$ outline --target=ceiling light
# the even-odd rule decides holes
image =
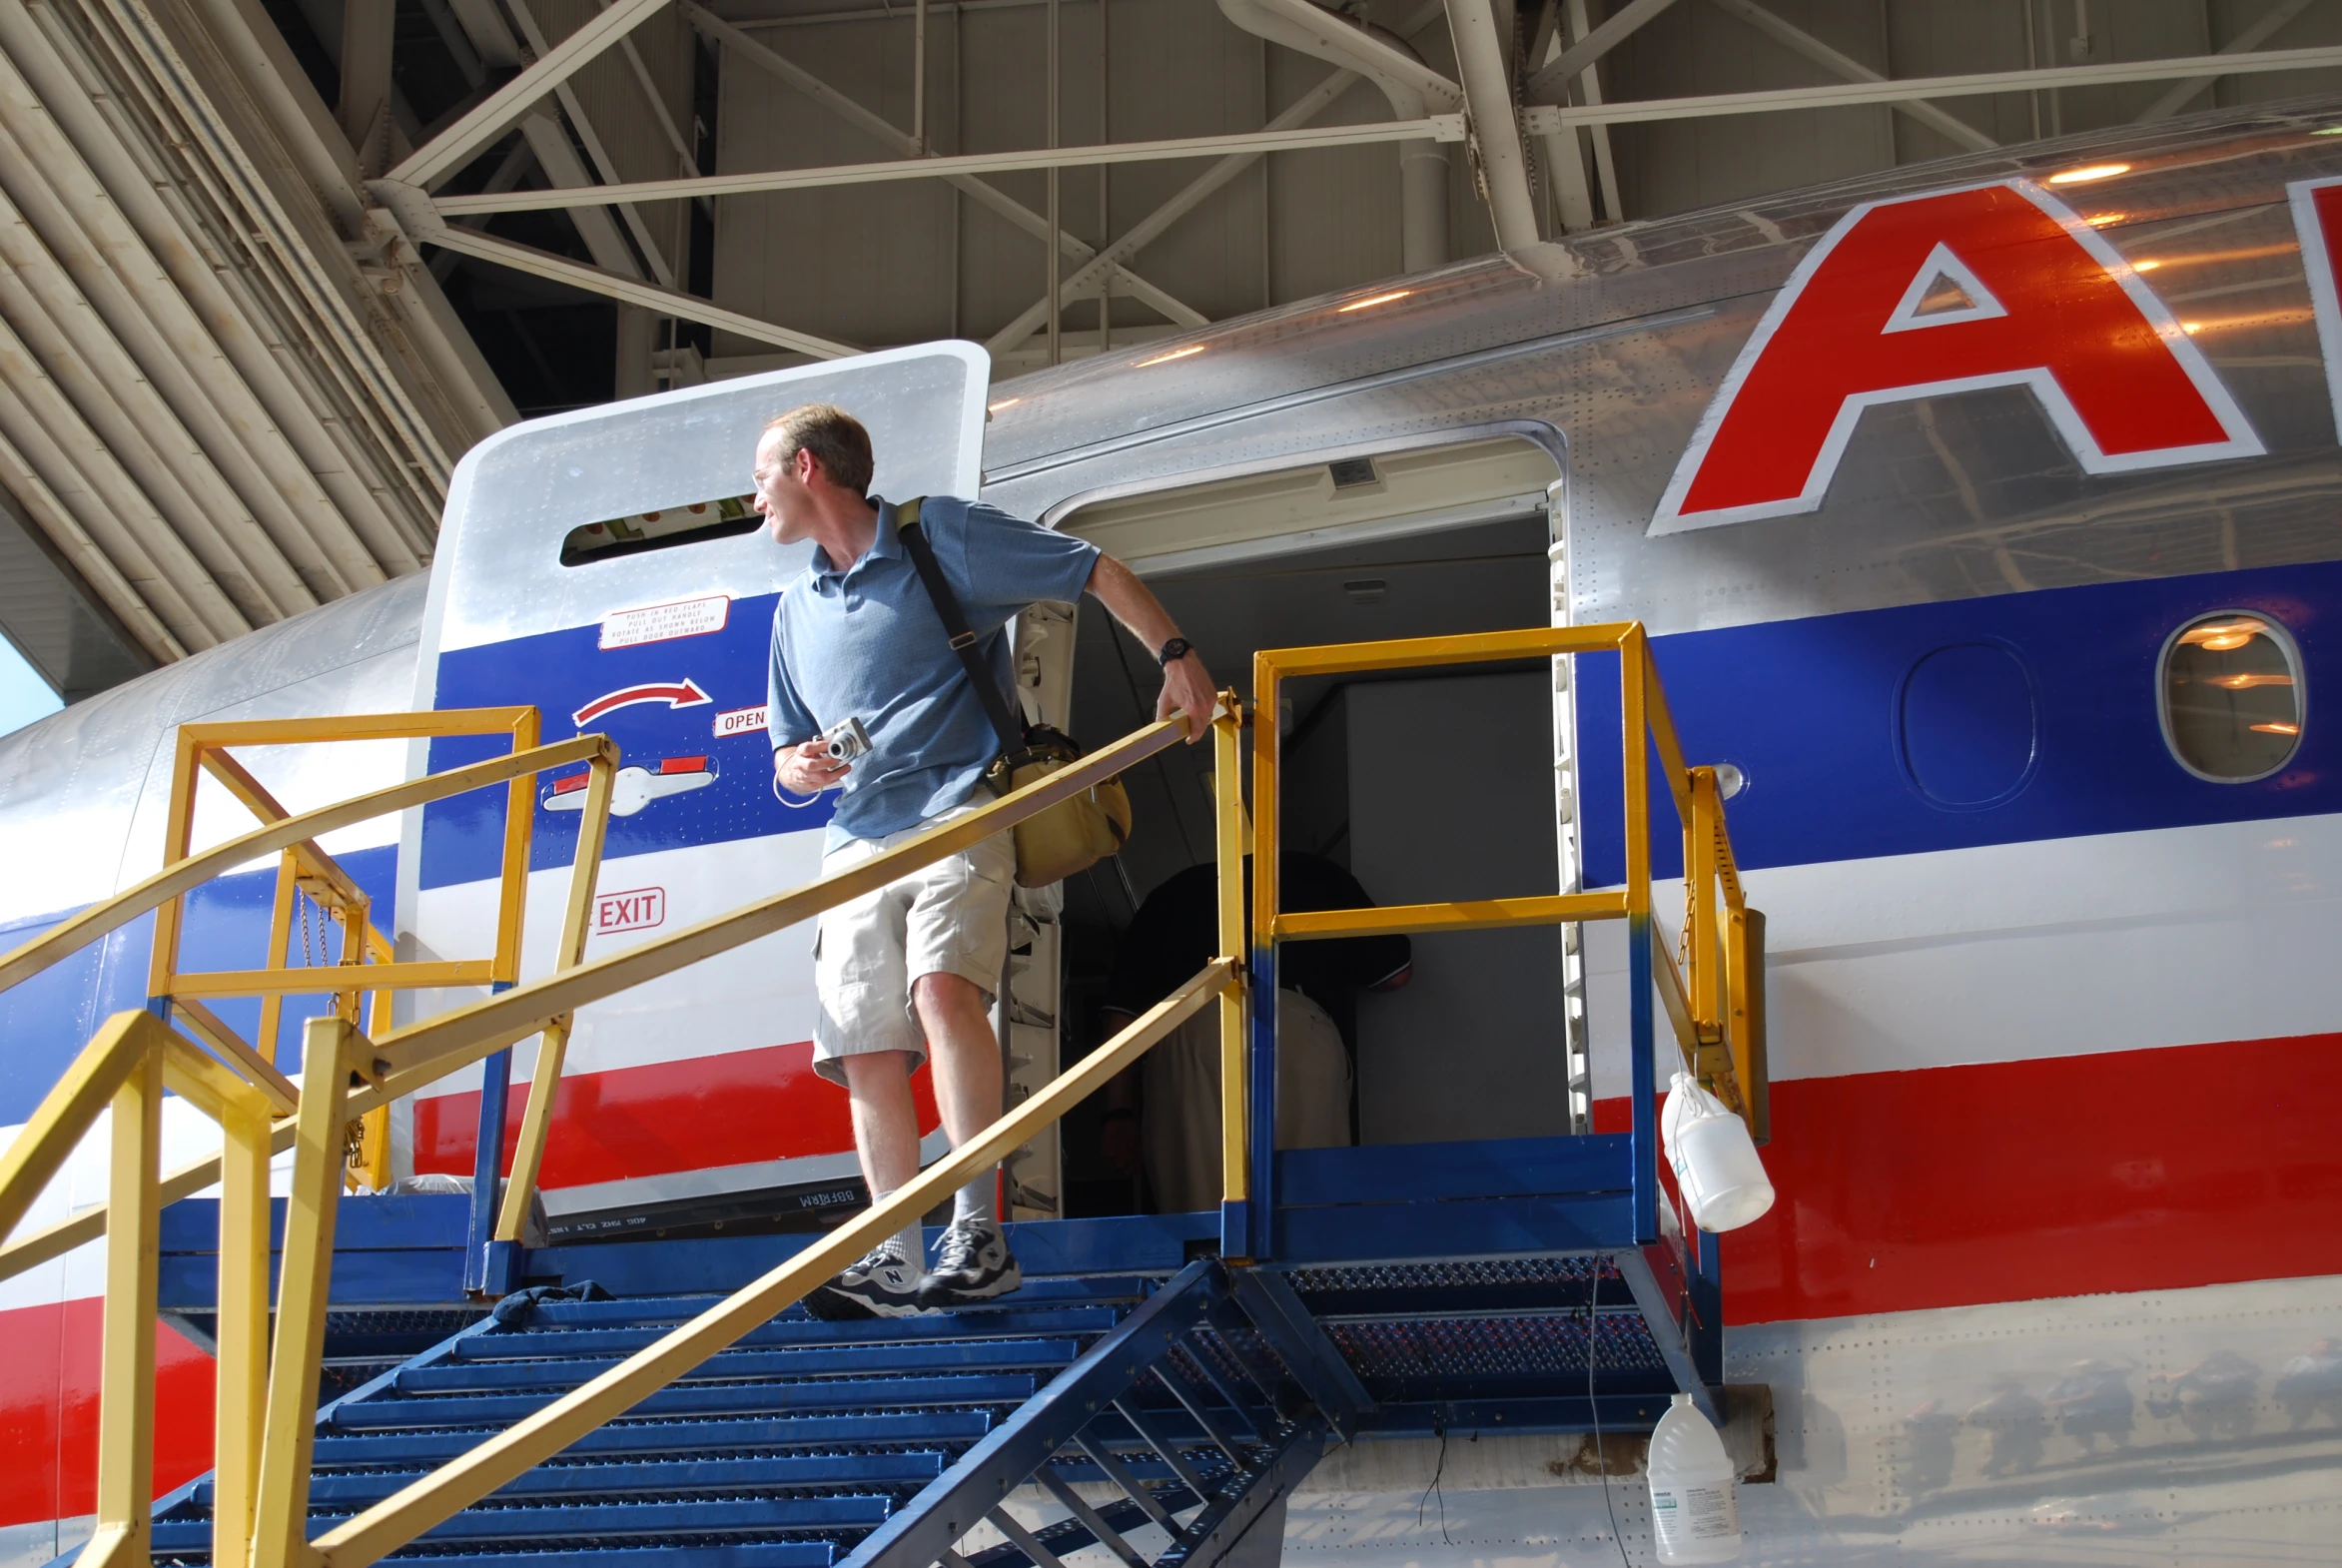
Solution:
[[[1192,345],[1176,350],[1136,363],[1133,368],[1145,368],[1189,357],[1203,352],[1204,345]]]
[[[2128,172],[2132,166],[2122,163],[2110,163],[2084,166],[2060,172],[2048,177],[2047,183],[2054,186],[2085,183],[2112,177]]]
[[[1389,303],[1409,297],[1416,291],[1405,289],[1385,293],[1356,301],[1338,308],[1337,315],[1361,310]]]

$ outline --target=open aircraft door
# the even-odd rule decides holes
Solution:
[[[753,448],[770,418],[806,401],[840,404],[870,427],[876,450],[875,494],[976,493],[990,365],[981,348],[953,341],[795,369],[532,420],[490,436],[464,456],[453,478],[421,632],[415,708],[536,705],[547,741],[587,731],[608,734],[623,751],[586,953],[588,960],[707,918],[816,875],[834,795],[799,803],[775,790],[764,723],[769,627],[778,592],[806,562],[811,546],[774,544],[751,505]],[[570,1040],[541,1179],[555,1237],[854,1204],[861,1198],[843,1092],[812,1074],[812,929],[796,927],[581,1012]],[[460,958],[492,952],[504,795],[499,787],[410,813],[401,842],[397,936],[416,957]],[[523,978],[549,973],[586,779],[581,767],[538,780],[523,947]],[[421,1172],[471,1172],[482,1078],[476,1067],[419,1095],[393,1122],[397,1165]],[[460,737],[429,742],[428,766],[442,769],[503,751],[505,742]],[[518,1129],[534,1041],[514,1049],[506,1127]],[[476,989],[418,993],[401,1023],[477,997]],[[919,1078],[923,1132],[940,1141],[924,1071]]]

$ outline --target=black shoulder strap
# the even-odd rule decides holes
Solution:
[[[1015,722],[988,666],[976,647],[976,639],[920,525],[920,509],[925,497],[915,497],[896,506],[898,533],[969,677],[990,722],[1000,738],[1004,751],[1016,752],[1025,746],[1021,725]]]

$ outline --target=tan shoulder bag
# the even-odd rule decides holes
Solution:
[[[1004,749],[985,776],[996,797],[1061,771],[1083,755],[1074,739],[1047,725],[1024,725],[1015,719],[976,646],[976,639],[919,523],[922,496],[897,505],[898,533]],[[1025,887],[1042,887],[1062,880],[1119,851],[1130,835],[1133,811],[1121,780],[1109,779],[1015,826],[1016,882]]]

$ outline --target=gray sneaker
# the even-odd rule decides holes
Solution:
[[[1022,1285],[1021,1269],[1008,1247],[1002,1226],[995,1220],[956,1220],[946,1229],[937,1247],[937,1266],[924,1277],[919,1294],[920,1303],[931,1310],[985,1303],[1016,1290]]]
[[[904,1262],[891,1246],[879,1246],[804,1297],[808,1314],[828,1321],[917,1315],[926,1309],[922,1303],[923,1274],[917,1265]]]

